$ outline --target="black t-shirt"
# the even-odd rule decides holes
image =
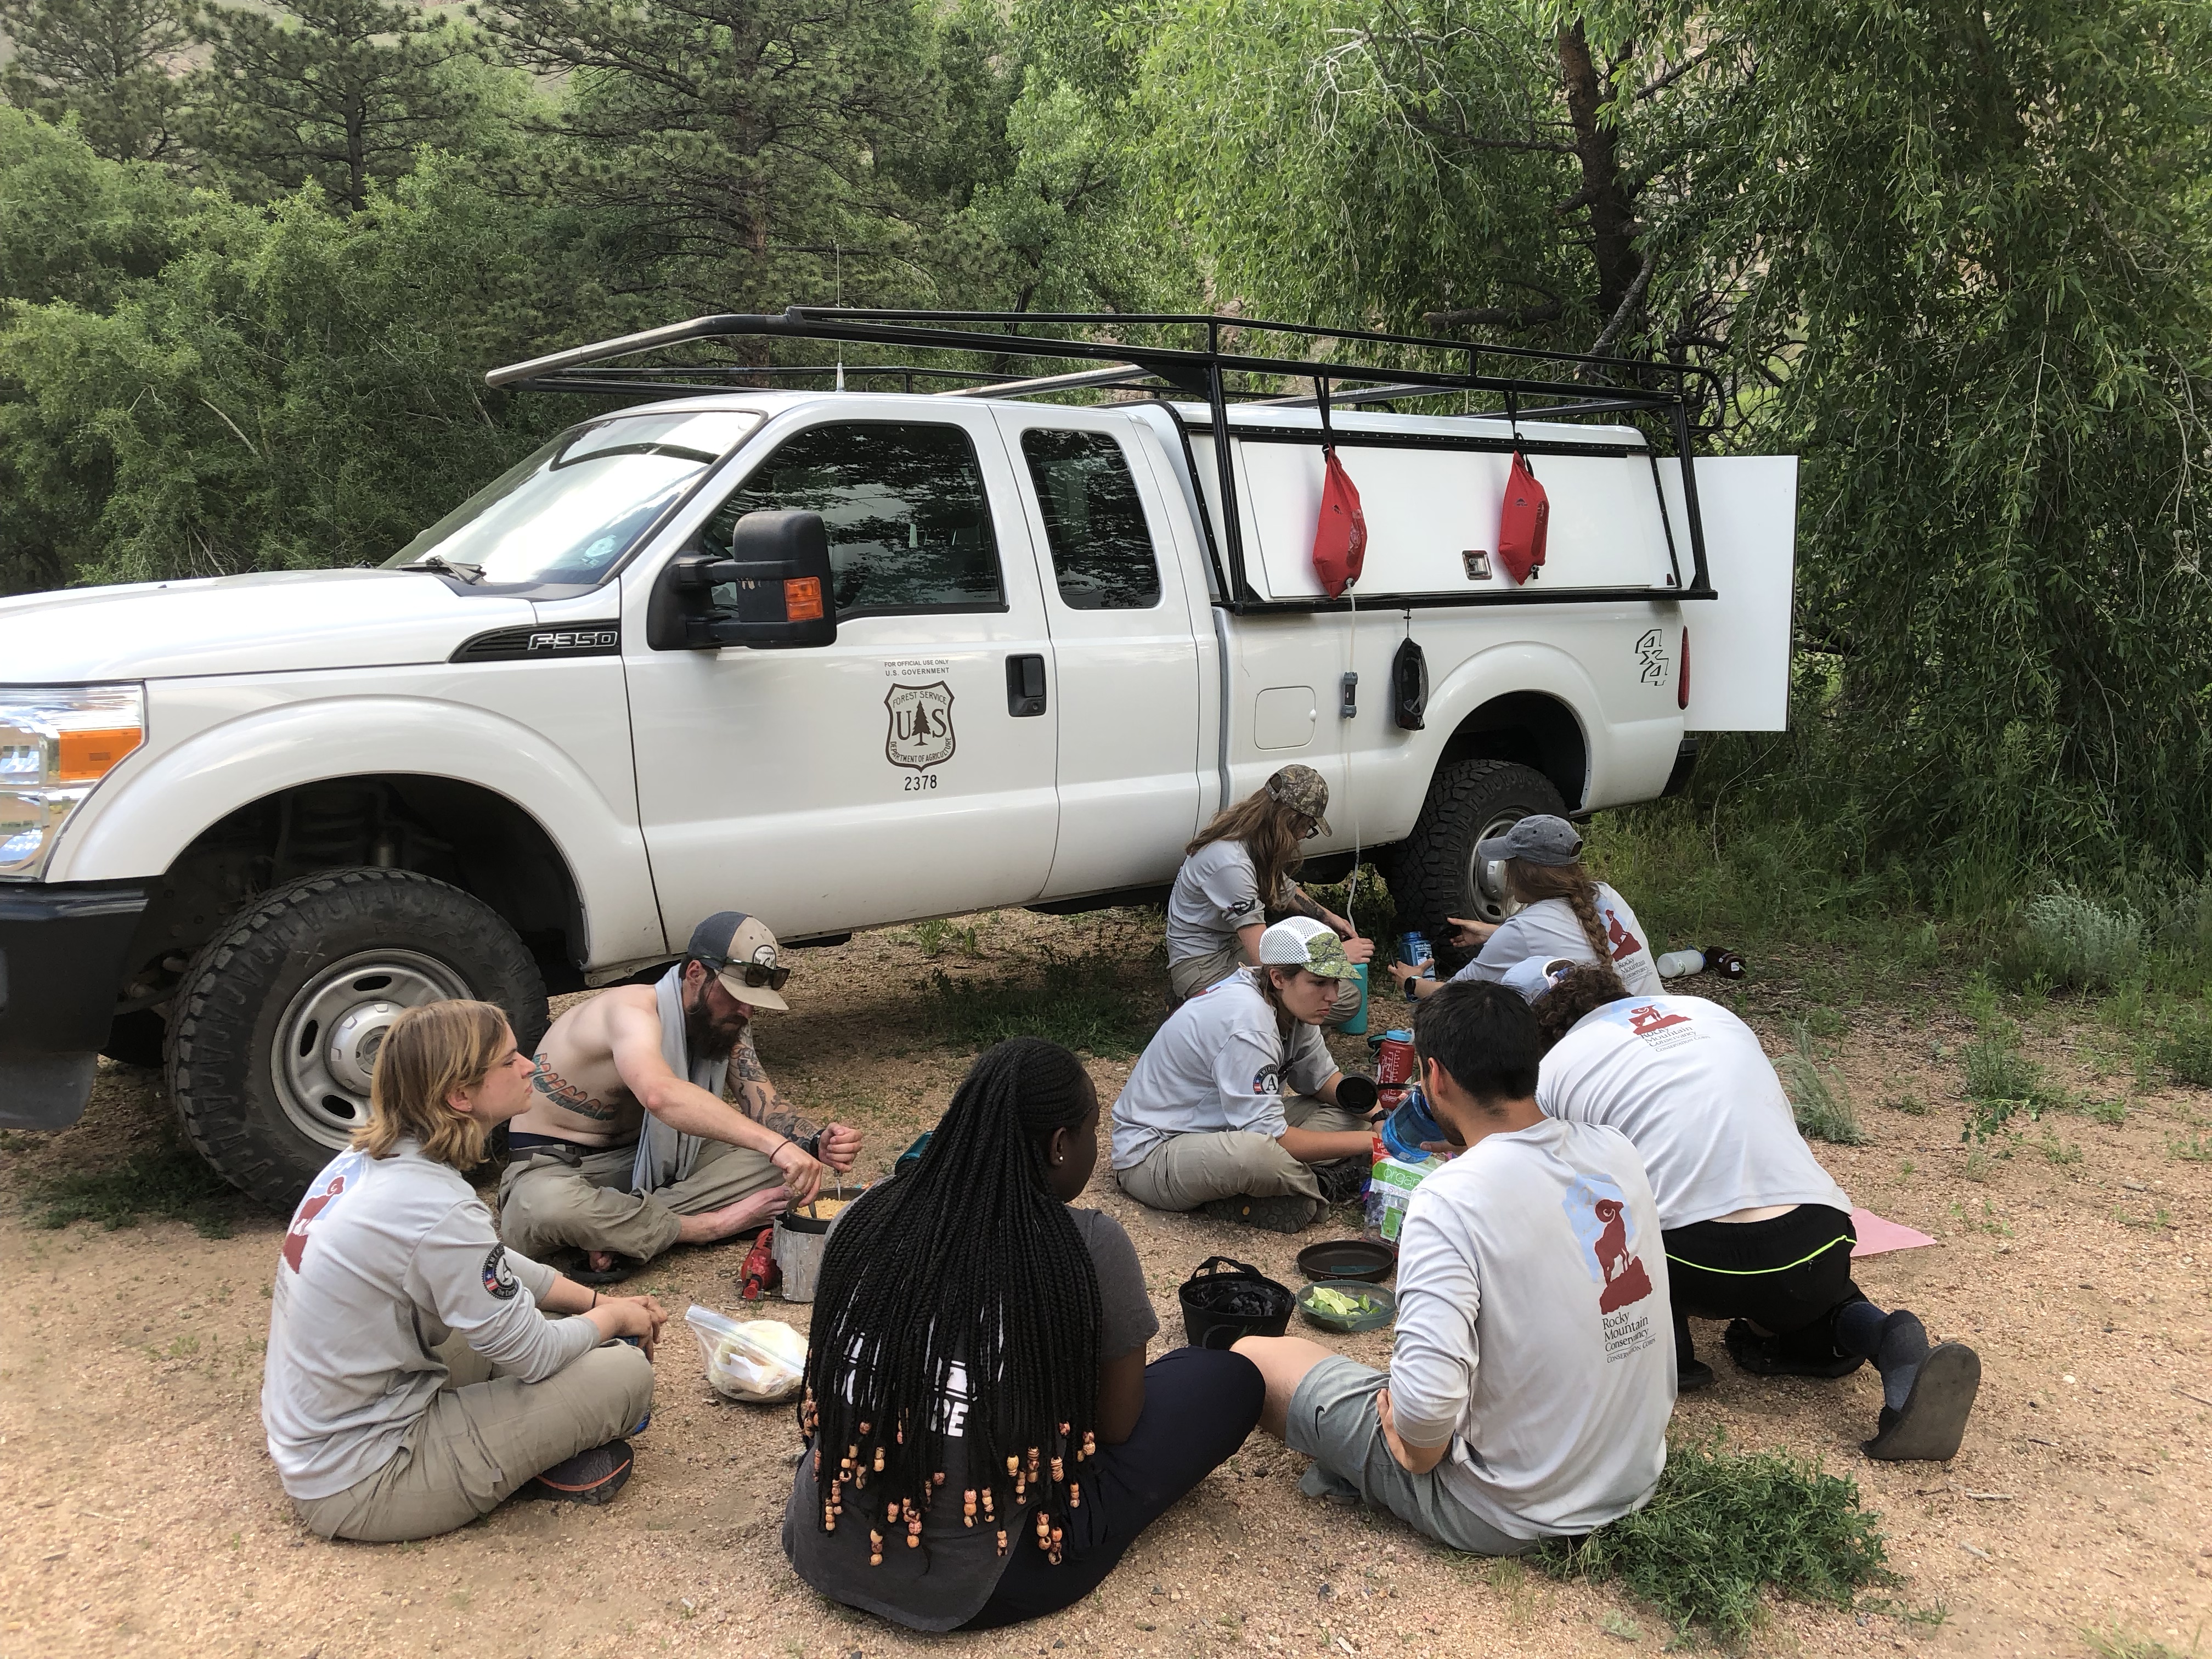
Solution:
[[[885,1533],[883,1565],[869,1565],[870,1492],[848,1498],[834,1534],[821,1528],[819,1492],[811,1453],[799,1459],[783,1531],[784,1547],[801,1580],[832,1599],[918,1630],[946,1631],[963,1624],[987,1603],[1015,1547],[1036,1545],[1027,1510],[1001,1510],[995,1524],[965,1527],[957,1491],[932,1504],[924,1518],[921,1548],[908,1548],[902,1529],[885,1529],[878,1507],[876,1530]],[[1121,1224],[1100,1212],[1070,1207],[1069,1213],[1092,1258],[1100,1290],[1102,1363],[1142,1348],[1159,1328],[1133,1246]],[[965,1416],[965,1369],[955,1365],[947,1391],[947,1429],[957,1430]],[[947,1468],[960,1468],[957,1435],[948,1440]],[[996,1533],[1002,1526],[1009,1535],[1008,1554],[998,1554]]]

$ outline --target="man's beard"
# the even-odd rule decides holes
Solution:
[[[707,1005],[705,988],[702,987],[698,1000],[684,1010],[687,1055],[691,1061],[724,1059],[735,1049],[749,1023],[749,1015],[742,1012],[728,1021],[717,1020]]]

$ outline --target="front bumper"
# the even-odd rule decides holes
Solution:
[[[90,1093],[98,1051],[108,1036],[134,928],[148,901],[143,887],[107,884],[0,884],[0,1127],[43,1129],[63,1127],[79,1119]]]

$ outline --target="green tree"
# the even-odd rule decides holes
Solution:
[[[13,55],[0,70],[0,94],[11,104],[58,123],[72,115],[94,152],[114,161],[171,159],[177,154],[180,87],[177,74],[190,40],[173,0],[0,0],[0,30],[13,45]]]
[[[603,234],[617,239],[635,264],[654,270],[677,303],[723,310],[832,301],[841,288],[848,303],[909,297],[930,289],[933,204],[914,198],[907,178],[924,167],[945,115],[933,21],[902,0],[669,0],[647,7],[624,0],[503,0],[482,10],[483,26],[520,65],[568,80],[568,99],[547,126],[555,191],[589,208]]]
[[[198,13],[193,27],[210,49],[210,62],[194,82],[193,146],[217,173],[250,195],[283,193],[313,184],[341,211],[357,212],[368,206],[373,185],[405,173],[421,147],[465,148],[483,99],[467,37],[453,21],[390,0],[296,0],[287,15],[246,6],[209,5]]]

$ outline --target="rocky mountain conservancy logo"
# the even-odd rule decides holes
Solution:
[[[1636,1249],[1626,1193],[1603,1175],[1581,1174],[1570,1183],[1562,1203],[1575,1232],[1589,1257],[1583,1264],[1600,1289],[1599,1306],[1601,1314],[1612,1316],[1653,1295],[1654,1285]],[[1607,1326],[1608,1359],[1613,1357],[1613,1331]]]
[[[886,758],[893,765],[922,771],[947,761],[955,754],[956,742],[952,717],[953,692],[943,680],[919,686],[895,683],[885,696],[889,720],[885,747]]]
[[[313,1224],[318,1217],[337,1201],[347,1188],[349,1178],[359,1170],[363,1156],[355,1152],[338,1161],[330,1172],[326,1182],[302,1200],[283,1241],[281,1260],[296,1273],[301,1270],[304,1254]]]

